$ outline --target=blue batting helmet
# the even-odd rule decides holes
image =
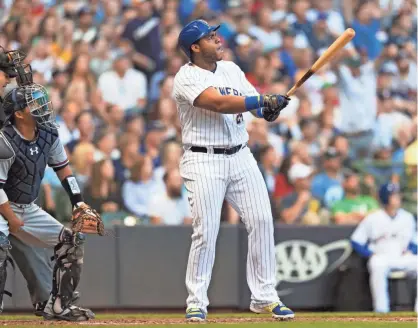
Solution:
[[[179,35],[178,42],[181,48],[186,54],[190,59],[191,55],[191,46],[196,42],[213,31],[219,30],[220,25],[216,26],[210,26],[206,21],[202,20],[194,20],[186,25],[181,31]]]
[[[379,190],[379,198],[381,202],[383,205],[387,205],[389,203],[389,199],[392,194],[398,193],[400,192],[400,188],[398,184],[391,183],[387,183],[387,184],[382,185]]]

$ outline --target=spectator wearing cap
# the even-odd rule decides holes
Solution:
[[[150,195],[154,194],[160,190],[160,186],[153,178],[153,167],[151,158],[144,156],[138,159],[132,167],[129,179],[125,181],[122,187],[122,196],[126,209],[137,217],[149,223],[149,216],[151,212],[149,206],[151,198]]]
[[[304,223],[315,224],[319,224],[319,218],[317,215],[319,208],[319,202],[313,198],[310,191],[311,181],[311,176],[313,172],[313,168],[301,163],[295,163],[290,169],[288,173],[290,180],[294,187],[294,192],[280,200],[280,214],[279,219],[285,223],[290,224],[300,224]]]
[[[362,221],[364,217],[371,213],[373,211],[379,208],[378,202],[373,198],[369,196],[360,194],[360,180],[358,175],[352,171],[347,171],[344,175],[344,180],[343,184],[344,192],[344,197],[340,200],[335,202],[331,207],[334,223],[342,225],[348,225],[352,224],[355,225]]]
[[[345,58],[341,65],[336,66],[342,58],[333,62],[333,66],[338,76],[338,83],[341,114],[341,119],[339,128],[343,135],[349,140],[350,146],[350,157],[358,159],[370,158],[372,154],[370,145],[372,144],[377,111],[377,99],[376,95],[377,87],[376,63],[369,61],[363,64],[364,57],[361,58],[358,54],[352,54]]]
[[[319,56],[331,45],[335,38],[331,33],[328,28],[327,22],[328,14],[323,12],[318,14],[317,19],[313,24],[313,28],[307,35],[310,45],[313,49],[317,56]]]
[[[235,60],[236,64],[240,67],[242,71],[246,74],[250,71],[251,63],[254,59],[251,52],[251,43],[252,39],[246,34],[241,33],[236,35],[233,41],[234,41],[235,45],[234,50]]]
[[[135,68],[145,73],[149,81],[153,73],[163,68],[162,55],[162,50],[160,34],[160,18],[154,14],[151,0],[132,0],[132,5],[136,11],[136,16],[127,23],[121,37],[131,43],[135,50],[132,58]]]
[[[97,38],[99,33],[97,28],[93,24],[93,14],[91,10],[88,6],[84,6],[79,9],[77,14],[78,18],[78,25],[74,32],[73,37],[73,41],[83,41],[87,43],[93,43]]]
[[[344,19],[340,12],[334,10],[334,4],[332,0],[312,0],[313,7],[307,11],[307,15],[308,19],[314,22],[319,19],[320,14],[326,14],[326,22],[329,30],[331,34],[335,36],[339,36],[344,32],[345,28]]]
[[[164,188],[161,192],[151,195],[151,198],[149,206],[149,211],[151,219],[151,223],[154,225],[179,225],[186,224],[188,225],[192,223],[192,218],[186,193],[183,192],[183,181],[178,168],[174,168],[167,171],[163,176]]]
[[[123,55],[122,55],[113,61],[113,70],[103,73],[98,80],[98,86],[106,102],[120,106],[125,111],[131,110],[138,111],[142,111],[145,107],[147,100],[147,80],[145,74],[131,67],[131,62],[129,58]]]
[[[340,154],[333,147],[329,147],[326,151],[323,156],[323,172],[317,174],[313,177],[311,189],[313,196],[317,199],[321,201],[324,206],[329,208],[333,202],[342,198],[342,192],[343,192],[341,183],[342,179],[342,166]]]
[[[399,51],[395,61],[398,71],[398,72],[392,79],[392,90],[395,97],[397,99],[405,101],[414,100],[416,101],[417,89],[417,68],[416,59],[412,58],[411,54],[409,54],[405,51]],[[409,109],[406,104],[401,103],[399,107],[405,107],[401,110]],[[409,111],[416,111],[416,103],[414,103]],[[414,48],[414,54],[416,51]]]

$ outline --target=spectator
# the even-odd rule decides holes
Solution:
[[[183,151],[179,143],[171,141],[164,144],[161,151],[161,166],[160,166],[154,170],[154,176],[156,180],[162,184],[163,182],[163,177],[165,173],[169,171],[179,167],[181,158]]]
[[[355,252],[367,259],[367,265],[370,276],[370,287],[374,311],[377,312],[386,313],[390,311],[390,303],[388,287],[388,274],[393,270],[401,270],[416,275],[417,259],[416,222],[413,216],[408,212],[401,208],[401,198],[399,185],[390,183],[382,186],[379,193],[383,208],[366,216],[356,228],[351,237],[351,243]],[[415,299],[415,312],[418,312],[418,303]]]
[[[159,99],[160,95],[160,83],[168,76],[174,76],[175,74],[180,68],[183,63],[180,56],[175,56],[166,58],[165,66],[164,70],[156,72],[152,77],[150,81],[149,95],[148,99],[150,103],[154,103]],[[171,90],[170,93],[171,95]]]
[[[103,95],[105,101],[119,106],[125,110],[133,110],[140,111],[144,110],[146,104],[147,90],[147,80],[144,74],[130,67],[131,65],[130,60],[125,56],[121,54],[113,63],[113,70],[105,72],[100,76],[98,82],[99,88]]]
[[[97,28],[93,24],[93,14],[89,7],[85,6],[80,8],[77,14],[78,18],[78,26],[74,32],[73,41],[83,41],[87,43],[92,43],[97,39],[98,33]]]
[[[68,102],[63,108],[60,116],[57,120],[59,123],[59,128],[58,130],[61,142],[64,145],[79,138],[80,134],[78,128],[77,130],[76,117],[80,114],[80,109],[77,103],[73,102]]]
[[[149,80],[154,72],[162,69],[162,65],[160,31],[160,20],[157,15],[154,15],[151,1],[139,1],[135,0],[131,2],[136,14],[126,25],[121,38],[128,40],[135,49],[132,60],[136,68],[146,74],[147,79]]]
[[[309,9],[307,13],[309,20],[314,21],[318,20],[321,14],[325,14],[327,23],[328,29],[334,36],[339,36],[344,32],[345,28],[344,19],[340,12],[333,9],[333,0],[312,0],[313,8]]]
[[[188,202],[185,193],[182,193],[182,187],[183,181],[177,168],[169,170],[164,174],[163,179],[165,186],[165,188],[163,192],[152,195],[149,207],[150,209],[151,223],[155,225],[172,225],[191,224],[192,220]]]
[[[241,69],[246,75],[250,70],[252,60],[254,59],[251,52],[251,45],[252,39],[246,34],[237,34],[234,39],[235,46],[234,51],[235,59],[236,63]]]
[[[350,145],[350,158],[371,158],[371,147],[373,136],[373,130],[377,112],[376,89],[376,82],[377,84],[374,62],[368,62],[363,65],[360,58],[350,57],[336,70],[339,77],[339,86],[341,110],[341,123],[340,130],[349,141]]]
[[[116,149],[117,142],[116,141],[116,134],[108,129],[104,129],[99,131],[95,137],[95,141],[96,151],[94,157],[95,161],[99,161],[103,159],[108,159],[112,160],[120,157],[120,153],[118,149]]]
[[[248,31],[249,34],[257,39],[262,43],[264,51],[269,49],[273,49],[281,47],[282,41],[281,36],[279,32],[273,28],[272,15],[271,10],[267,7],[262,7],[257,13],[256,25],[251,26]]]
[[[93,119],[92,114],[88,111],[83,111],[75,118],[76,125],[79,132],[79,137],[67,143],[66,146],[70,155],[73,151],[77,144],[84,142],[92,142],[94,136],[95,130],[95,126],[93,123]]]
[[[153,178],[153,170],[151,157],[143,156],[137,160],[137,161],[132,167],[130,177],[122,186],[122,196],[126,209],[144,222],[149,222],[150,210],[150,195],[152,195],[159,191],[160,186]]]
[[[318,162],[322,151],[319,136],[319,125],[315,119],[311,118],[312,119],[304,119],[300,121],[300,126],[302,133],[303,140],[308,146],[308,151],[309,155],[313,158],[314,162]]]
[[[124,118],[124,112],[123,110],[120,106],[111,104],[106,107],[106,116],[103,123],[103,127],[107,127],[112,133],[118,134],[121,132]]]
[[[94,156],[96,150],[93,144],[88,142],[82,142],[78,143],[75,147],[71,157],[71,162],[73,166],[77,180],[79,184],[81,189],[84,189],[84,187],[89,180],[91,176],[92,172],[92,166],[95,161]]]
[[[360,181],[358,176],[356,173],[348,171],[345,174],[343,185],[344,191],[344,198],[335,202],[332,206],[333,221],[337,224],[344,225],[357,224],[373,211],[378,208],[378,204],[376,200],[369,196],[360,194]]]
[[[320,200],[325,207],[330,208],[334,202],[341,199],[343,195],[343,192],[341,183],[342,179],[342,172],[341,159],[340,155],[335,148],[329,147],[326,151],[323,158],[323,172],[319,173],[313,177],[311,189],[313,195],[316,199]]]
[[[283,198],[280,202],[280,219],[284,221],[284,223],[291,224],[300,224],[304,223],[313,224],[320,224],[319,216],[317,214],[319,207],[318,201],[313,198],[310,191],[311,177],[313,172],[312,168],[301,163],[297,163],[292,166],[289,171],[289,179],[294,187],[294,192]]]
[[[113,160],[113,164],[115,169],[115,177],[116,181],[122,185],[126,180],[130,178],[130,175],[132,168],[137,161],[139,157],[139,142],[137,138],[129,133],[125,133],[124,135],[120,137],[119,147],[121,154],[119,158]]]
[[[268,144],[262,148],[258,151],[257,162],[259,163],[259,167],[267,186],[267,189],[270,195],[274,195],[275,181],[275,177],[278,169],[279,159],[275,150],[272,146]]]
[[[314,51],[317,56],[319,56],[331,45],[335,38],[328,29],[327,20],[328,14],[320,12],[317,17],[317,21],[313,25],[311,32],[307,35],[310,44]]]
[[[380,20],[382,13],[380,8],[372,1],[360,2],[354,12],[355,17],[353,20],[353,9],[351,8],[352,2],[348,2],[344,1],[346,21],[349,23],[356,32],[356,36],[352,41],[357,50],[365,49],[370,60],[373,60],[378,58],[383,48],[381,43],[378,39],[377,36],[380,29]]]
[[[111,160],[107,159],[102,159],[102,160],[95,162],[92,167],[91,179],[90,180],[84,189],[85,201],[100,213],[112,213],[120,211],[122,209],[123,203],[121,198],[120,185],[115,180],[115,171]]]

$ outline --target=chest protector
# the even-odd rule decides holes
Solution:
[[[28,204],[36,200],[39,194],[40,187],[48,161],[51,148],[58,137],[58,131],[45,127],[38,127],[38,135],[36,139],[32,141],[28,141],[22,138],[10,124],[2,129],[3,134],[7,139],[14,151],[15,155],[14,161],[9,171],[7,180],[3,188],[10,202],[21,204]]]

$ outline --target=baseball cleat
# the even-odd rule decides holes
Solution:
[[[35,303],[34,306],[34,314],[37,316],[43,316],[43,313],[48,300],[47,301]],[[79,300],[80,296],[80,295],[78,291],[74,291],[71,303],[74,304]]]
[[[74,322],[87,321],[95,318],[95,314],[89,309],[85,309],[77,306],[72,305],[69,307],[64,309],[61,313],[57,313],[52,311],[48,311],[47,308],[43,313],[44,320],[54,320],[69,321]]]
[[[186,315],[185,317],[187,321],[192,322],[202,322],[206,320],[206,314],[202,309],[198,308],[190,308],[186,310]]]
[[[261,314],[262,313],[271,313],[273,318],[276,319],[283,321],[291,320],[293,319],[295,315],[293,311],[287,307],[281,302],[276,302],[262,308],[257,308],[251,305],[250,310],[255,313]]]

